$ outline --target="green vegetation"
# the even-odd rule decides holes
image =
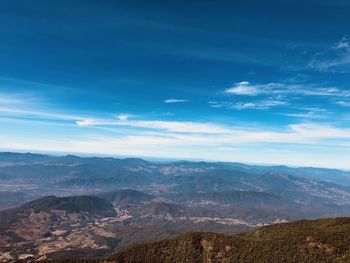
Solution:
[[[267,263],[296,262],[300,263],[341,262],[350,262],[350,218],[338,218],[336,219],[323,219],[315,221],[308,221],[304,220],[291,223],[275,225],[266,227],[248,233],[232,236],[210,233],[189,233],[175,238],[139,245],[134,245],[112,256],[107,260],[120,263],[141,263],[161,262],[165,263],[180,262],[202,263],[207,262],[233,262],[241,263],[252,262]]]
[[[22,209],[33,209],[35,212],[55,210],[63,210],[70,213],[75,212],[87,212],[93,214],[109,213],[113,213],[113,209],[111,204],[105,200],[95,196],[75,196],[63,197],[47,196],[49,197],[44,197],[27,203],[21,206]]]

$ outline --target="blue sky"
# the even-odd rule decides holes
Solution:
[[[350,2],[341,0],[329,1],[84,1],[5,1],[0,1],[0,148],[4,150],[76,153],[185,159],[197,159],[305,166],[336,167],[350,169]]]

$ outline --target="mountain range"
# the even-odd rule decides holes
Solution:
[[[194,247],[188,249],[201,249],[194,253],[205,253],[198,244],[204,242],[215,240],[232,240],[249,238],[255,229],[268,225],[272,232],[280,226],[289,226],[286,222],[304,219],[317,219],[323,217],[333,217],[348,216],[350,212],[350,187],[348,183],[350,173],[346,171],[317,168],[294,168],[282,166],[261,166],[231,163],[190,162],[186,161],[170,162],[151,162],[135,158],[120,159],[91,157],[39,155],[41,154],[0,153],[0,259],[5,262],[39,260],[67,259],[88,257],[98,259],[111,257],[118,262],[133,262],[123,251],[134,251],[129,246],[135,243],[142,243],[166,238],[162,244],[187,242],[188,237]],[[220,262],[213,253],[207,260],[200,254],[201,262]],[[241,252],[233,256],[230,251],[228,258],[242,257]],[[335,225],[348,221],[345,219],[337,219]],[[248,242],[246,249],[256,249],[250,246],[255,239]],[[231,239],[232,234],[247,232],[249,234],[240,234]],[[202,233],[185,234],[192,231],[198,231]],[[146,249],[142,247],[142,252],[151,253]],[[276,238],[286,239],[287,235]],[[207,234],[208,230],[217,234]],[[158,243],[150,243],[156,248]],[[167,239],[178,235],[176,239]],[[335,251],[339,250],[335,243]],[[169,248],[169,254],[174,252]],[[340,263],[340,258],[334,253]]]

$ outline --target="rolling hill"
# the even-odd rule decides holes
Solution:
[[[68,213],[77,213],[84,212],[92,214],[103,215],[113,214],[113,209],[111,204],[105,200],[101,198],[94,196],[72,196],[64,197],[48,196],[26,203],[19,208],[26,210],[34,210],[35,213],[42,212],[49,212],[52,210],[60,210],[64,211]]]

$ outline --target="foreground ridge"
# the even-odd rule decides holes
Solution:
[[[253,231],[232,236],[207,232],[191,232],[177,237],[149,243],[130,246],[122,251],[112,255],[99,262],[132,263],[142,262],[145,263],[161,262],[165,263],[186,262],[194,263],[221,262],[257,262],[261,263],[288,262],[303,262],[307,263],[320,262],[350,262],[350,218],[336,218],[332,219],[323,219],[311,221],[307,220],[303,220],[290,223],[286,223],[263,227]],[[74,261],[76,260],[66,260],[58,262],[83,262],[88,260]]]

